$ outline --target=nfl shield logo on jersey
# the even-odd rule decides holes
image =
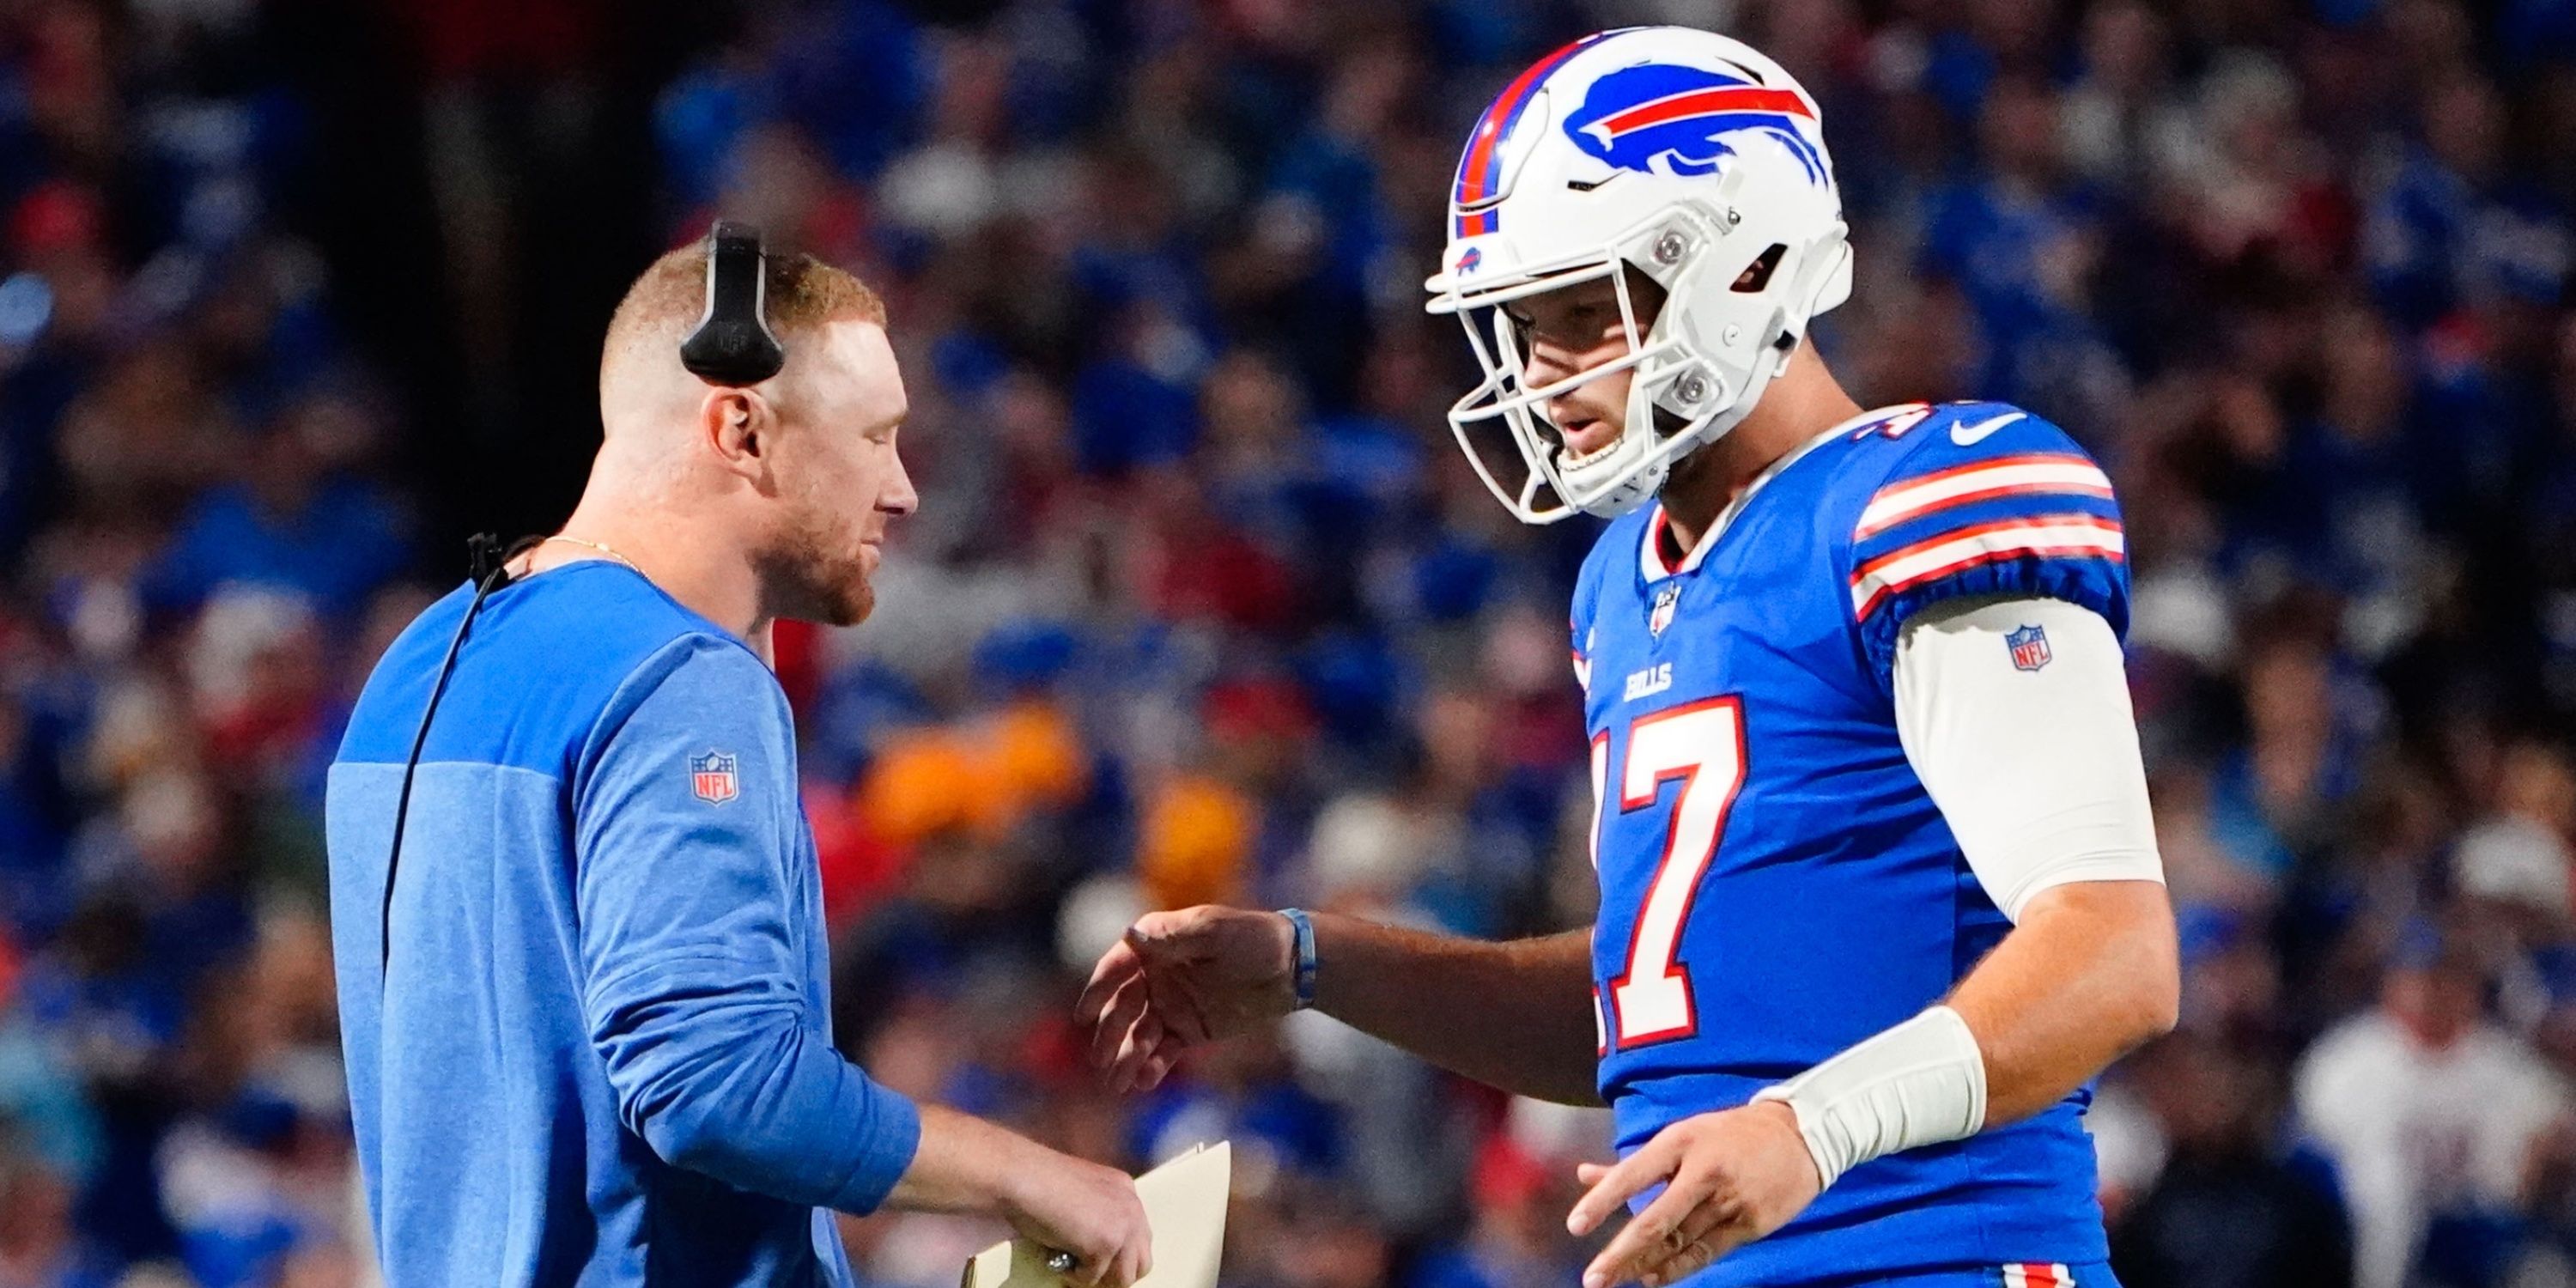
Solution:
[[[2014,666],[2022,671],[2036,671],[2044,667],[2053,657],[2043,628],[2035,625],[2027,625],[2007,634],[2006,640]]]
[[[1650,607],[1647,624],[1650,636],[1658,638],[1671,623],[1675,615],[1680,587],[1679,581],[1668,583],[1659,589]]]
[[[704,755],[691,758],[689,762],[693,794],[701,800],[720,805],[736,798],[738,793],[737,756],[711,750]]]

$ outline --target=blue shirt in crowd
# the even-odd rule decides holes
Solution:
[[[911,1161],[920,1134],[917,1110],[838,1055],[830,1038],[827,947],[814,848],[799,805],[790,712],[771,671],[738,640],[620,565],[591,561],[553,569],[492,592],[473,623],[420,759],[389,916],[382,898],[402,772],[440,663],[472,596],[466,587],[435,603],[392,644],[365,687],[330,775],[327,807],[334,947],[355,1138],[380,1259],[390,1285],[849,1285],[852,1277],[829,1212],[874,1209]]]

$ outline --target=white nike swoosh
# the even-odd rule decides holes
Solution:
[[[1955,444],[1962,446],[1974,445],[2013,422],[2025,418],[2028,413],[2016,411],[2001,414],[1973,424],[1954,424],[1950,430],[1950,437]]]

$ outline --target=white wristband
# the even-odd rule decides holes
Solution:
[[[1854,1046],[1795,1077],[1755,1093],[1753,1102],[1779,1101],[1790,1105],[1824,1187],[1853,1167],[1888,1153],[1965,1138],[1983,1129],[1986,1112],[1986,1086],[1983,1054],[1963,1019],[1947,1006],[1937,1005]]]

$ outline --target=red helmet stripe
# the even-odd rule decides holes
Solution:
[[[1462,207],[1491,197],[1499,181],[1499,164],[1495,151],[1527,103],[1539,82],[1580,48],[1600,38],[1598,33],[1565,45],[1530,66],[1504,89],[1483,115],[1471,137],[1458,174],[1455,202]]]

